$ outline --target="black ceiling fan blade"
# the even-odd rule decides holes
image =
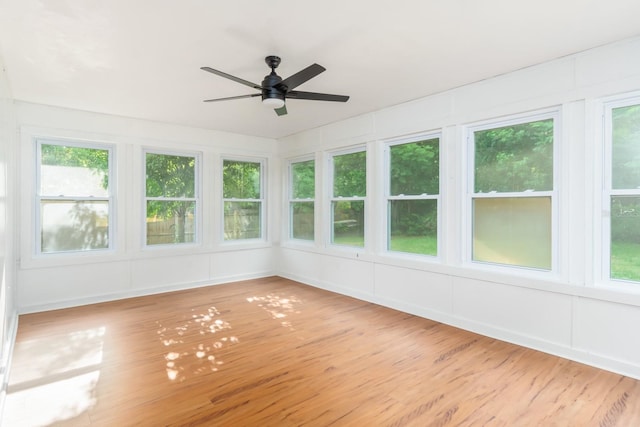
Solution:
[[[285,95],[289,99],[293,99],[316,100],[323,101],[346,102],[349,100],[349,96],[320,93],[309,92],[299,91],[290,91]]]
[[[274,110],[278,116],[286,115],[287,113],[286,105],[284,105],[280,108],[278,108],[274,109]]]
[[[294,74],[283,80],[279,83],[274,86],[281,90],[291,90],[314,77],[325,71],[326,69],[320,65],[314,63],[308,67]]]
[[[236,82],[253,88],[261,90],[262,88],[261,86],[246,80],[240,78],[209,67],[201,67],[202,70],[209,72]]]
[[[229,100],[240,99],[249,98],[254,97],[261,96],[260,92],[255,94],[252,94],[235,96],[222,98],[204,100],[203,102],[213,102]]]

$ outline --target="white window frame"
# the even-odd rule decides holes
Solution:
[[[491,119],[472,125],[465,126],[466,142],[466,150],[465,163],[467,192],[465,217],[466,231],[464,254],[464,263],[477,268],[492,270],[519,271],[536,275],[540,274],[544,276],[557,275],[559,267],[559,191],[560,175],[559,166],[560,162],[561,128],[561,112],[559,107],[534,112],[512,115],[499,119]],[[473,259],[473,203],[475,199],[488,198],[541,198],[548,196],[551,200],[551,268],[547,269],[482,261]],[[554,124],[553,141],[553,190],[541,191],[503,192],[475,193],[475,132],[545,120],[552,119]]]
[[[221,221],[220,228],[221,232],[220,237],[222,244],[227,245],[250,244],[259,241],[266,241],[267,237],[267,200],[266,196],[267,190],[266,182],[267,166],[267,160],[263,158],[246,157],[226,155],[221,157],[220,170],[220,192],[222,201],[221,206]],[[260,166],[260,198],[256,199],[228,198],[224,198],[224,165],[225,161],[241,162],[248,163],[258,163]],[[226,202],[255,202],[260,203],[260,237],[248,239],[225,239],[225,219],[224,210]]]
[[[633,95],[630,94],[625,97],[618,97],[605,102],[603,106],[603,137],[604,141],[602,191],[600,217],[602,232],[601,257],[602,261],[601,282],[605,284],[618,288],[626,288],[637,292],[640,288],[640,282],[631,280],[612,278],[611,275],[611,198],[617,196],[631,196],[640,197],[640,188],[634,189],[612,189],[612,183],[613,133],[612,112],[614,109],[636,105],[640,105],[640,92]]]
[[[359,146],[328,153],[328,186],[329,202],[327,207],[329,210],[327,217],[330,221],[328,229],[327,243],[334,248],[339,248],[349,250],[354,250],[361,251],[366,249],[368,245],[367,238],[367,215],[369,188],[368,182],[370,178],[370,166],[369,155],[366,144]],[[334,197],[334,158],[340,156],[350,154],[364,152],[366,161],[366,168],[365,180],[366,196],[342,197]],[[339,244],[334,243],[334,203],[346,201],[362,201],[364,206],[364,222],[363,227],[364,233],[363,235],[364,239],[363,246],[355,246]]]
[[[34,247],[36,256],[77,256],[81,254],[90,254],[114,252],[116,246],[115,241],[116,213],[116,202],[115,191],[117,187],[116,178],[116,164],[115,145],[96,142],[65,139],[35,137],[35,144],[36,159],[35,199],[34,214],[35,212]],[[43,200],[64,201],[107,201],[109,214],[108,221],[108,248],[49,252],[42,252],[42,244],[41,237],[42,229],[41,204]],[[103,197],[89,196],[80,197],[63,195],[55,196],[45,196],[41,194],[41,145],[53,145],[101,150],[106,150],[108,154],[108,195]]]
[[[385,199],[384,215],[386,235],[384,251],[390,255],[402,257],[417,257],[433,259],[441,259],[441,251],[442,247],[441,242],[442,225],[441,212],[442,174],[442,132],[432,132],[406,137],[384,141],[384,153],[385,165],[384,169],[385,187],[385,191],[384,195]],[[439,166],[438,170],[439,182],[438,194],[404,195],[391,196],[391,147],[401,145],[415,143],[432,139],[438,139],[438,146]],[[390,250],[391,235],[390,234],[390,202],[395,200],[436,200],[437,218],[437,255],[421,254],[397,251]]]
[[[288,225],[287,230],[288,230],[287,239],[304,244],[313,244],[316,239],[315,234],[316,210],[317,206],[316,202],[317,184],[317,163],[314,156],[311,155],[294,159],[289,159],[287,167],[287,208],[288,214],[287,221]],[[309,198],[299,199],[293,197],[293,165],[299,163],[303,163],[312,161],[314,165],[314,198]],[[294,203],[309,203],[313,205],[314,209],[314,235],[313,239],[300,239],[293,236],[293,207]]]
[[[141,227],[142,231],[141,236],[142,239],[141,244],[145,250],[151,250],[172,248],[176,249],[185,247],[190,248],[201,244],[202,201],[201,192],[201,166],[202,153],[191,151],[177,151],[160,149],[147,147],[142,150],[142,166],[141,170],[142,174],[142,210]],[[194,214],[196,217],[194,223],[194,238],[193,242],[159,244],[147,245],[147,201],[155,201],[191,201],[195,202]],[[146,158],[147,154],[188,157],[194,157],[194,193],[195,197],[191,198],[161,197],[148,197],[146,193]]]

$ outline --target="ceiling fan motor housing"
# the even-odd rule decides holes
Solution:
[[[282,78],[276,74],[272,68],[272,72],[263,79],[262,84],[262,100],[269,98],[275,98],[284,100],[285,98],[286,87],[284,91],[274,87],[281,82]]]

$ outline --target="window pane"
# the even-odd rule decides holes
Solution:
[[[640,281],[640,197],[636,196],[632,197],[614,196],[611,200],[611,278],[638,281]]]
[[[400,195],[439,194],[439,139],[438,138],[417,142],[390,146],[390,192],[391,196]]]
[[[551,244],[551,197],[531,197],[529,198],[501,198],[473,199],[473,260],[551,270],[552,249]]]
[[[292,198],[296,199],[313,198],[315,197],[315,165],[313,160],[309,160],[309,161],[294,163],[291,166],[292,194]]]
[[[612,116],[613,135],[612,166],[612,185],[614,189],[640,189],[640,105],[631,106],[613,109]]]
[[[261,238],[261,202],[224,202],[224,220],[225,240],[250,239]]]
[[[223,164],[223,198],[251,199],[259,199],[261,192],[260,171],[261,165],[260,163],[224,160]]]
[[[342,201],[338,202],[333,202],[333,228],[332,243],[336,244],[353,246],[364,247],[364,201]]]
[[[195,198],[195,157],[189,156],[182,156],[148,153],[146,155],[146,197],[154,197]]]
[[[520,192],[528,190],[543,191],[553,190],[553,119],[538,121],[474,132],[475,150],[475,192]]]
[[[53,145],[41,144],[40,184],[40,194],[44,196],[108,197],[108,185],[109,155],[108,150],[77,147],[69,147],[61,145]]]
[[[195,241],[195,232],[194,215],[196,202],[192,201],[155,201],[147,201],[147,215],[146,222],[147,232],[146,237],[147,245],[186,243],[191,243]]]
[[[100,249],[107,249],[109,245],[108,240],[109,234],[108,230],[109,224],[109,203],[105,201],[85,201],[81,202],[67,201],[41,201],[41,249],[43,253]]]
[[[291,202],[291,214],[292,222],[291,237],[298,239],[310,240],[314,239],[314,202]]]
[[[389,202],[389,225],[390,235],[389,250],[396,251],[437,256],[437,200],[393,200]]]
[[[333,188],[333,197],[366,197],[366,151],[353,153],[335,156],[333,158],[334,173]]]

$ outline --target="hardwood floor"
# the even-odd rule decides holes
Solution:
[[[4,426],[54,425],[59,426],[486,426],[640,426],[640,381],[492,339],[392,310],[275,277],[21,316],[4,417]]]

